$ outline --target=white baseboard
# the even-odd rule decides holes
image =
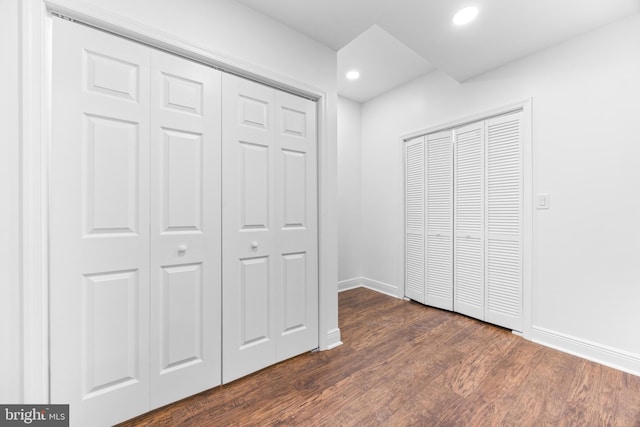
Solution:
[[[327,336],[327,346],[326,350],[330,350],[339,346],[342,345],[340,330],[341,329],[338,328],[328,331]]]
[[[395,286],[374,280],[362,277],[350,279],[338,282],[338,288],[339,292],[348,290],[360,287],[362,287],[385,294],[391,296],[395,298],[403,298],[400,295],[399,297],[398,288]]]
[[[640,355],[631,353],[611,347],[554,331],[541,327],[533,326],[530,339],[535,342],[594,362],[638,376],[640,376]]]
[[[338,292],[339,292],[356,288],[364,286],[363,285],[363,278],[359,277],[349,279],[338,282]]]

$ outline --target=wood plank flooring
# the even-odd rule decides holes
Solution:
[[[339,297],[340,323],[343,345],[331,351],[305,354],[231,383],[202,393],[128,421],[120,426],[221,426],[233,425],[374,426],[640,426],[640,378],[526,341],[506,330],[459,315],[392,298],[363,288],[341,292]]]

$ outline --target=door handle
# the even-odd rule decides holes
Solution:
[[[181,257],[185,255],[187,250],[187,246],[183,244],[182,244],[178,246],[177,251],[178,256],[182,256]]]
[[[257,251],[258,247],[258,243],[257,241],[253,241],[251,245],[251,247],[253,251]]]

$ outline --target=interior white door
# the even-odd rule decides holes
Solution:
[[[276,362],[276,284],[275,243],[276,221],[275,126],[275,91],[271,88],[227,74],[223,74],[223,198],[223,333],[223,383],[228,382]]]
[[[484,131],[484,121],[458,128],[454,130],[455,145],[454,204],[454,310],[460,313],[484,320],[485,302],[484,263]]]
[[[276,170],[275,190],[276,260],[276,294],[277,332],[276,359],[280,361],[318,347],[318,248],[317,203],[317,155],[316,102],[275,89],[275,140],[277,153],[274,166]]]
[[[51,402],[71,404],[74,425],[109,425],[144,412],[149,408],[149,165],[149,57],[148,48],[124,39],[59,19],[53,19],[53,56],[52,137],[50,160],[50,305]]]
[[[221,73],[215,69],[151,48],[151,86],[150,203],[151,255],[150,259],[151,335],[151,408],[158,407],[221,384],[221,95]]]
[[[493,323],[516,330],[522,331],[522,245],[523,177],[522,111],[486,120],[487,155],[486,180],[487,195],[486,212],[487,223],[486,254],[486,320]]]
[[[287,358],[318,346],[318,311],[316,121],[314,103],[235,76],[223,74],[223,243],[223,383],[228,382]]]
[[[425,303],[425,216],[424,212],[425,194],[424,182],[425,178],[425,152],[424,136],[405,142],[405,227],[405,296],[418,302]]]
[[[71,403],[73,425],[110,425],[221,383],[221,116],[220,71],[87,27],[54,18],[50,223],[51,245],[51,394],[53,403]]]
[[[449,310],[453,310],[453,143],[453,134],[451,130],[426,135],[426,230],[425,303],[432,306]]]

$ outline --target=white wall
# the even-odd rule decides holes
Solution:
[[[399,136],[533,97],[533,193],[550,193],[550,210],[534,210],[534,275],[532,308],[533,338],[590,357],[640,373],[640,226],[640,48],[640,14],[626,19],[520,60],[460,84],[436,71],[365,104],[362,111],[362,198],[363,274],[367,277],[385,283],[402,295],[398,280],[400,178],[401,180]]]
[[[357,285],[362,273],[361,201],[361,104],[339,96],[338,101],[338,139],[338,236],[338,279],[341,286]]]
[[[19,9],[17,0],[0,0],[0,57],[2,61],[0,68],[0,128],[4,132],[0,144],[0,337],[0,403],[19,403],[22,399],[22,389],[21,385],[22,365],[21,295],[20,290],[20,230],[19,223],[20,205],[19,190],[20,186],[19,173],[20,152],[19,139],[20,128],[19,103],[19,54],[17,41],[19,36]]]

